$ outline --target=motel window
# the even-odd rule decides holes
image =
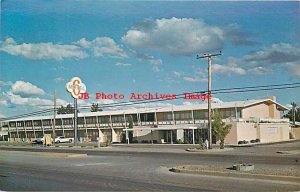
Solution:
[[[89,124],[96,124],[97,123],[97,119],[96,118],[98,117],[86,117],[86,123]]]
[[[194,111],[194,119],[199,120],[199,119],[202,120],[207,119],[206,113],[208,116],[208,113],[204,111]]]
[[[43,120],[43,125],[46,126],[52,125],[51,120]]]
[[[71,118],[67,118],[69,119],[63,119],[63,125],[73,125],[73,119]]]
[[[135,114],[127,114],[126,117],[126,122],[129,122],[129,118],[130,120],[131,118],[134,123],[138,121],[137,119],[137,115]]]
[[[122,115],[118,116],[112,116],[112,122],[115,123],[123,123],[124,121],[124,116]]]
[[[26,127],[28,127],[32,126],[32,122],[30,121],[26,121],[25,124]]]
[[[17,127],[23,127],[24,123],[22,122],[17,122]]]
[[[56,120],[55,124],[58,125],[62,125],[62,123],[61,119],[56,119]]]
[[[101,124],[106,124],[110,123],[110,117],[108,116],[100,116],[102,117],[98,117],[98,122]]]
[[[180,112],[182,113],[175,112],[175,119],[178,120],[191,120],[192,118],[192,113],[190,112]]]
[[[83,117],[79,117],[78,120],[78,124],[80,125],[84,125],[85,123],[84,122],[84,118]]]
[[[155,120],[155,113],[143,113],[141,114],[140,115],[141,121],[146,122],[154,122]]]
[[[163,121],[172,121],[173,119],[173,115],[170,113],[164,113],[163,116]]]
[[[278,128],[274,127],[268,127],[267,130],[268,133],[271,134],[276,134],[278,132]]]
[[[33,121],[33,125],[36,126],[41,126],[41,121],[40,120],[38,121]]]
[[[16,123],[14,122],[10,122],[9,125],[11,127],[16,127]]]

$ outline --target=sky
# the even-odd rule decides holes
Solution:
[[[0,75],[0,117],[9,117],[49,108],[53,103],[53,96],[55,91],[58,106],[74,102],[71,96],[64,86],[74,77],[80,77],[86,87],[91,99],[78,101],[80,106],[87,105],[96,102],[100,104],[109,104],[128,100],[131,93],[178,94],[207,90],[207,60],[196,59],[198,55],[218,53],[222,50],[222,55],[212,59],[212,89],[292,83],[300,83],[300,6],[298,1],[281,2],[237,1],[228,2],[220,1],[205,2],[201,1],[127,1],[51,0],[47,1],[39,0],[1,0]],[[293,101],[300,104],[300,88],[291,89],[219,94],[213,95],[214,102],[221,102],[265,98],[274,95],[279,103],[287,105]],[[126,99],[95,100],[96,92],[124,94]],[[151,104],[158,106],[173,104],[182,104],[201,103],[201,100],[177,100]]]

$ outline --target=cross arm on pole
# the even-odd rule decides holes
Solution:
[[[197,59],[208,58],[214,57],[222,55],[222,51],[218,52],[220,53],[210,54],[205,54],[202,56],[197,55]]]

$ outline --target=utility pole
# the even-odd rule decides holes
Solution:
[[[208,97],[208,130],[209,128],[208,132],[209,144],[209,149],[212,149],[212,131],[211,122],[212,118],[211,113],[211,70],[212,58],[218,56],[222,55],[222,54],[221,50],[220,53],[214,54],[205,54],[202,56],[198,56],[197,54],[197,59],[201,59],[206,58],[208,59]]]
[[[53,100],[54,104],[53,121],[53,127],[52,131],[53,145],[55,145],[55,130],[56,126],[55,128],[56,124],[56,91],[54,91],[54,102]]]

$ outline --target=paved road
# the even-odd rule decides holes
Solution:
[[[236,161],[243,159],[250,160],[256,163],[256,167],[268,166],[270,168],[299,168],[299,163],[295,162],[296,156],[284,156],[275,158],[259,156],[252,157],[247,155],[205,154],[145,152],[138,152],[138,150],[130,152],[106,151],[91,150],[87,151],[88,156],[80,158],[67,158],[45,157],[41,156],[41,152],[34,152],[24,151],[29,149],[22,149],[23,151],[9,151],[0,149],[0,190],[40,190],[44,191],[49,190],[67,190],[71,191],[78,190],[125,191],[295,191],[300,190],[300,184],[292,182],[287,182],[251,179],[247,179],[224,177],[205,176],[173,173],[168,171],[168,168],[178,165],[187,164],[216,165],[221,164],[230,166]],[[48,148],[45,150],[58,152],[58,149]],[[70,150],[74,153],[82,153],[82,150]],[[65,152],[70,151],[66,149],[59,149],[59,152]],[[34,150],[40,150],[44,151],[45,149],[38,149],[34,148]]]

